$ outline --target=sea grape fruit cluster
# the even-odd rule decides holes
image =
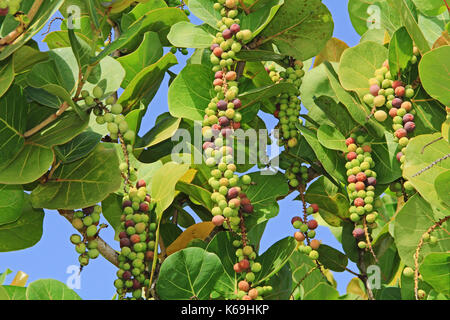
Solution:
[[[128,124],[125,118],[121,113],[123,112],[123,108],[121,104],[115,102],[115,98],[112,96],[108,97],[103,101],[104,90],[97,86],[93,89],[92,95],[86,90],[81,91],[81,95],[88,107],[92,108],[94,115],[96,115],[96,122],[101,125],[106,124],[111,140],[116,141],[121,137],[126,145],[127,152],[131,153],[133,148],[132,146],[135,140],[136,133],[129,128]],[[129,173],[129,179],[136,182],[137,178],[135,168],[129,167],[128,163],[124,162],[120,164],[120,170],[125,173]]]
[[[179,52],[184,55],[188,55],[188,53],[189,53],[187,48],[181,48],[175,47],[171,47],[170,51],[172,52],[170,53],[177,54],[175,53]]]
[[[252,288],[252,284],[256,278],[256,274],[261,271],[262,267],[260,263],[255,261],[257,255],[252,246],[240,240],[233,241],[233,246],[237,248],[235,254],[238,260],[238,261],[233,267],[235,272],[239,274],[241,279],[238,284],[237,298],[243,300],[255,300],[262,299],[262,295],[269,292],[261,287]]]
[[[377,227],[376,221],[378,214],[375,208],[379,205],[375,198],[375,187],[377,183],[376,179],[377,175],[373,169],[375,165],[371,154],[372,150],[370,143],[365,141],[366,139],[363,133],[358,135],[354,133],[346,140],[347,150],[346,156],[347,162],[345,166],[347,170],[347,190],[352,204],[349,210],[350,216],[350,220],[355,223],[355,228],[353,232],[355,239],[359,240],[358,245],[360,249],[366,248],[367,242],[365,242],[364,219],[368,225],[368,231]]]
[[[316,233],[315,229],[318,227],[318,223],[315,219],[308,220],[308,216],[318,212],[320,207],[316,204],[311,204],[306,210],[303,220],[300,216],[296,216],[292,218],[291,223],[295,229],[299,230],[294,233],[294,238],[302,244],[299,248],[300,252],[306,254],[313,260],[317,260],[319,257],[318,249],[321,243],[319,240],[315,239]],[[303,243],[306,239],[307,244]]]
[[[389,70],[389,62],[385,61],[382,67],[375,71],[375,76],[369,80],[370,92],[365,95],[363,99],[365,103],[375,108],[379,108],[374,114],[374,118],[379,122],[383,122],[387,119],[388,115],[391,116],[393,122],[392,127],[394,131],[395,140],[399,145],[401,149],[397,154],[396,158],[401,164],[401,170],[405,161],[405,151],[410,137],[413,133],[416,127],[414,120],[415,111],[412,109],[413,105],[410,99],[415,96],[415,91],[411,85],[405,85],[402,80],[394,80],[394,77]],[[416,65],[419,52],[415,47],[411,63]],[[412,184],[407,182],[404,189],[413,190]],[[388,113],[380,108],[386,107],[388,109]]]
[[[233,131],[239,129],[242,116],[238,111],[242,104],[238,96],[239,92],[234,58],[236,53],[240,51],[244,42],[251,39],[251,30],[240,30],[239,19],[235,19],[237,15],[237,2],[228,0],[215,3],[214,8],[222,13],[222,19],[216,24],[220,31],[213,40],[211,47],[211,61],[214,65],[212,70],[215,74],[213,83],[216,94],[205,110],[205,116],[203,122],[202,133],[204,141],[203,147],[206,165],[211,168],[209,184],[214,191],[211,197],[214,203],[212,211],[213,216],[212,221],[216,226],[222,226],[227,229],[238,230],[243,215],[252,213],[254,209],[252,204],[244,192],[251,182],[250,176],[245,175],[241,178],[235,173],[237,169],[233,157]]]
[[[90,259],[95,259],[99,256],[97,235],[98,237],[98,230],[97,226],[99,225],[100,217],[102,209],[99,205],[84,208],[80,211],[75,211],[73,216],[72,223],[73,227],[79,231],[83,235],[83,239],[79,234],[72,234],[70,238],[71,243],[75,245],[75,249],[79,256],[79,262],[82,267],[88,265]]]
[[[154,205],[147,190],[146,184],[144,180],[139,180],[135,187],[131,187],[128,193],[124,195],[122,202],[123,211],[121,217],[121,222],[118,236],[120,240],[119,268],[117,272],[117,278],[114,283],[118,293],[121,298],[126,298],[127,293],[131,293],[131,299],[142,299],[142,287],[149,287],[149,276],[148,267],[154,259],[155,244],[155,233],[157,226],[155,222],[156,218],[153,211]]]
[[[184,2],[179,0],[165,0],[166,3],[168,7],[178,7],[183,8],[184,6]],[[182,9],[188,17],[190,15],[190,11],[187,9]]]
[[[280,163],[280,168],[285,170],[285,176],[288,180],[288,182],[291,188],[296,188],[300,185],[306,185],[309,178],[308,167],[302,166],[300,162],[295,160],[290,161],[286,160],[282,160]]]
[[[296,60],[293,67],[286,68],[286,70],[279,73],[280,78],[280,82],[292,83],[297,88],[297,92],[293,93],[284,93],[279,96],[277,100],[276,109],[274,116],[279,119],[279,123],[276,127],[280,129],[279,146],[284,145],[290,148],[297,146],[298,142],[298,131],[297,126],[302,124],[302,121],[299,117],[301,106],[301,100],[298,98],[303,76],[305,75],[303,68],[303,64],[300,60]],[[275,75],[273,75],[272,80],[276,79]]]
[[[0,16],[5,16],[8,14],[14,15],[15,14],[19,11],[22,0],[0,0]]]

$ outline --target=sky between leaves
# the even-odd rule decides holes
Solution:
[[[8,268],[16,272],[21,270],[29,275],[29,283],[38,279],[53,278],[65,283],[74,275],[74,268],[78,263],[78,256],[69,240],[70,235],[75,232],[72,226],[55,211],[45,210],[44,231],[41,241],[33,247],[19,251],[0,254],[0,273]],[[80,279],[80,289],[74,288],[82,299],[111,299],[115,292],[113,285],[116,275],[117,268],[101,257],[93,261],[82,271]],[[293,234],[294,230],[290,222],[292,217],[299,214],[301,209],[301,202],[292,201],[299,193],[293,193],[279,203],[280,209],[278,216],[270,220],[261,241],[260,254],[274,243],[283,238]],[[329,8],[335,22],[334,37],[342,40],[352,47],[358,44],[360,37],[354,30],[349,19],[347,8],[348,0],[325,0],[321,1]],[[157,94],[151,103],[147,113],[143,120],[140,135],[152,128],[158,115],[168,111],[167,97],[169,76],[166,76]],[[342,251],[342,247],[327,228],[319,227],[317,231],[317,238],[324,243]],[[347,272],[341,273],[334,272],[334,277],[338,284],[337,288],[341,294],[345,293],[347,284],[354,276]],[[118,242],[114,241],[114,232],[112,228],[102,229],[102,237],[108,241],[115,249],[119,249]],[[42,40],[45,36],[48,26],[46,26],[34,37],[42,50],[49,50]],[[187,57],[177,53],[179,64],[169,69],[175,73],[179,73],[193,49]],[[275,118],[269,115],[260,113],[268,128],[273,128],[276,124]],[[57,20],[52,26],[50,31],[59,30],[60,24]],[[192,23],[197,24],[202,22],[191,14],[190,19]],[[357,267],[353,262],[349,261],[349,268],[356,271]],[[4,284],[9,284],[13,277],[12,273]]]

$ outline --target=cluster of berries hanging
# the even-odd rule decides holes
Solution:
[[[293,160],[289,162],[287,160],[280,163],[280,168],[284,170],[285,170],[285,177],[289,180],[289,184],[291,188],[296,188],[301,184],[306,185],[307,182],[309,178],[308,170],[308,166],[304,166],[298,161]]]
[[[395,141],[399,144],[400,150],[397,154],[396,158],[401,164],[400,166],[402,170],[405,159],[405,149],[409,142],[409,138],[413,133],[415,129],[415,124],[414,119],[415,111],[412,109],[413,105],[410,100],[414,97],[415,91],[411,85],[407,85],[401,80],[393,80],[396,75],[392,75],[389,69],[389,62],[385,61],[380,69],[376,70],[373,78],[369,79],[370,91],[363,98],[364,102],[375,109],[385,107],[389,110],[387,114],[385,110],[380,109],[374,112],[374,117],[378,122],[383,122],[387,119],[388,115],[391,116],[393,122],[392,127],[394,131]],[[410,65],[416,65],[420,54],[416,46],[414,48],[413,55],[410,61]],[[408,181],[404,181],[404,187],[405,191],[410,192],[414,191],[412,184]]]
[[[294,237],[297,241],[301,243],[299,250],[301,252],[308,255],[312,260],[317,260],[319,257],[318,249],[321,243],[319,240],[315,239],[316,233],[315,229],[318,227],[318,223],[315,219],[308,220],[308,216],[319,211],[319,206],[316,204],[312,204],[305,209],[303,220],[300,216],[296,216],[292,218],[291,222],[294,228],[300,230],[294,233]],[[306,246],[304,241],[306,240]]]
[[[119,269],[117,273],[118,279],[115,280],[114,284],[121,299],[127,298],[127,293],[131,293],[131,299],[142,299],[142,287],[149,287],[150,275],[148,271],[153,261],[155,248],[156,215],[154,213],[154,205],[147,190],[145,181],[141,180],[137,182],[136,187],[131,187],[128,193],[124,195],[122,202],[123,212],[121,216],[121,224],[119,234],[121,252],[118,257],[119,263]]]
[[[348,183],[347,188],[349,196],[352,204],[349,210],[351,221],[355,222],[355,228],[352,235],[358,240],[358,247],[363,250],[371,243],[367,241],[371,230],[377,227],[375,221],[379,215],[374,208],[375,188],[377,181],[376,179],[377,175],[373,169],[375,165],[371,154],[372,150],[370,143],[365,141],[364,132],[358,135],[353,133],[346,141],[348,151],[346,154],[347,162],[345,166],[347,170],[347,179]],[[367,237],[364,241],[366,226],[367,228]]]
[[[275,71],[269,69],[269,70],[272,81],[278,80],[281,82],[292,83],[298,90],[294,93],[284,93],[279,96],[277,100],[276,109],[274,116],[279,119],[279,123],[276,127],[280,129],[279,144],[280,146],[284,145],[291,149],[298,145],[298,131],[297,126],[302,124],[302,121],[299,117],[301,106],[301,102],[298,97],[300,93],[300,88],[302,84],[302,78],[304,77],[305,73],[303,69],[303,62],[296,60],[294,63],[294,67],[289,67],[284,71],[280,72],[278,77]]]
[[[88,208],[83,208],[82,211],[75,211],[73,215],[72,226],[82,234],[83,238],[78,234],[71,234],[70,239],[71,243],[75,245],[75,249],[79,256],[79,262],[82,267],[87,266],[90,259],[95,259],[99,256],[97,236],[98,237],[99,228],[98,227],[102,210],[100,206],[96,205]]]
[[[19,11],[21,4],[22,0],[0,0],[0,16],[5,16],[8,14],[14,15],[15,14]]]

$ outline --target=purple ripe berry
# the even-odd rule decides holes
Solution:
[[[239,190],[237,188],[233,187],[229,189],[227,194],[227,198],[230,199],[236,198],[239,194]]]
[[[137,279],[133,279],[133,289],[137,290],[141,288],[141,285]]]
[[[405,123],[409,122],[414,121],[414,115],[413,115],[409,113],[408,113],[404,115],[403,118],[403,123]]]
[[[229,124],[229,119],[227,117],[223,116],[219,118],[219,124],[224,127],[228,126]]]
[[[129,200],[125,200],[127,201],[124,201],[122,205],[124,207],[122,208],[130,207],[132,206],[132,202]]]
[[[125,228],[132,227],[136,226],[135,225],[135,222],[132,220],[127,220],[125,223]]]
[[[235,109],[239,109],[242,105],[242,103],[240,99],[234,99],[233,102]]]
[[[403,102],[402,99],[396,98],[395,97],[392,101],[392,105],[397,108],[400,108]]]
[[[220,100],[217,104],[218,109],[222,111],[228,110],[227,109],[227,102],[223,100]]]
[[[230,39],[233,35],[232,31],[229,29],[225,29],[222,33],[222,35],[225,40]]]
[[[124,231],[123,231],[119,233],[119,239],[127,238],[128,236],[126,232]]]
[[[377,182],[376,180],[377,179],[373,177],[369,177],[366,181],[367,181],[367,184],[371,186],[375,186]]]
[[[377,96],[380,89],[380,87],[379,86],[375,84],[376,85],[372,85],[370,88],[370,92],[373,96]]]
[[[359,239],[357,238],[361,238],[363,237],[365,233],[363,229],[361,228],[355,228],[352,233],[354,237],[354,238]]]
[[[234,25],[231,25],[230,29],[233,34],[235,34],[239,32],[240,30],[240,25],[236,24],[232,24]]]
[[[130,280],[132,276],[131,272],[129,271],[125,271],[122,276],[123,279],[126,280]]]
[[[212,44],[210,48],[211,51],[215,51],[213,50],[218,47],[220,46],[217,44]]]
[[[404,126],[404,128],[407,132],[411,132],[414,131],[415,127],[415,123],[411,121],[407,122],[406,122]]]
[[[130,247],[131,246],[131,242],[129,238],[124,238],[120,239],[120,248],[126,247]]]
[[[82,210],[84,214],[88,215],[93,213],[94,211],[94,206],[90,206],[92,207],[83,208]]]

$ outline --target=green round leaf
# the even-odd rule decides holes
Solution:
[[[426,91],[434,98],[438,100],[445,105],[450,105],[450,92],[448,89],[448,83],[450,79],[448,72],[442,72],[445,70],[450,70],[450,63],[448,58],[450,55],[450,46],[442,46],[431,51],[425,54],[419,64],[419,70],[421,81]]]
[[[78,294],[74,291],[68,288],[67,285],[59,281],[52,279],[41,279],[30,283],[26,290],[26,296],[27,300],[81,300]]]
[[[24,196],[23,190],[21,186],[13,185],[0,185],[0,225],[10,223],[16,221],[20,216],[22,211]]]

